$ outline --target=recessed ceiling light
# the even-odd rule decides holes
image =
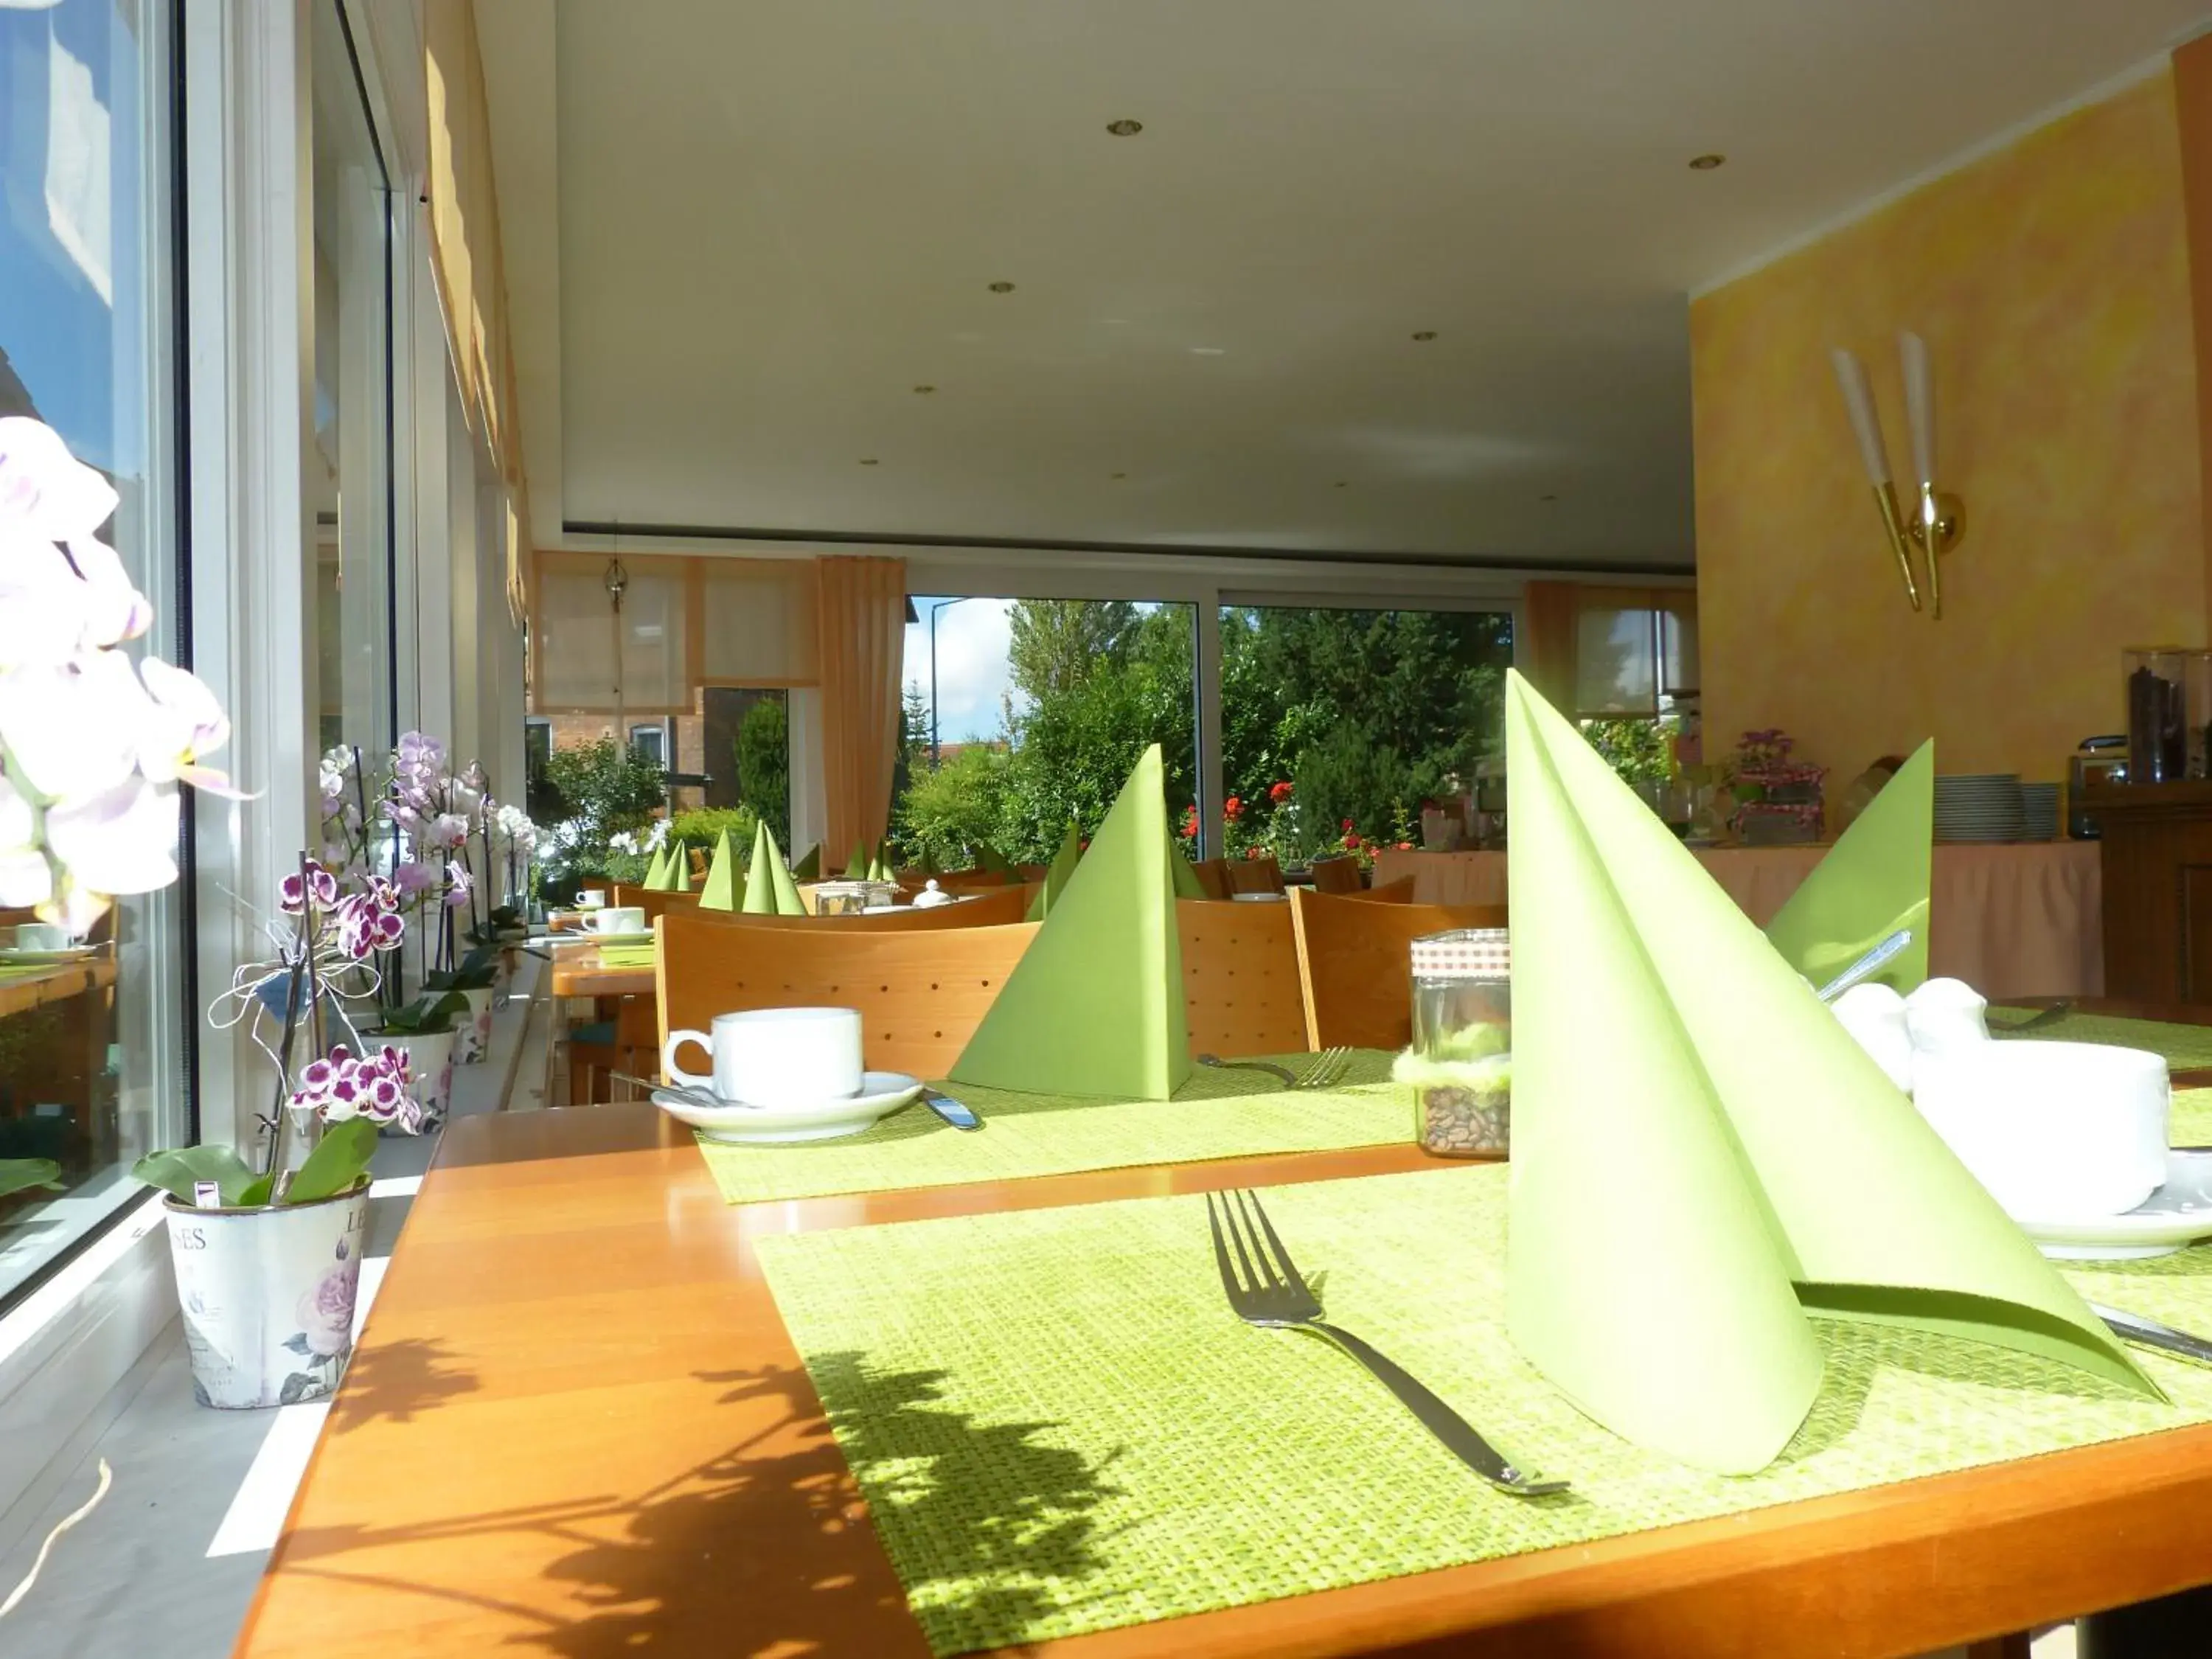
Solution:
[[[1692,170],[1708,171],[1717,169],[1724,164],[1726,158],[1723,154],[1708,153],[1692,158],[1687,164]]]
[[[1425,343],[1435,340],[1437,337],[1437,331],[1432,330],[1426,330],[1413,332],[1411,337],[1413,341]]]
[[[916,394],[925,395],[933,393],[937,389],[933,385],[923,384],[914,386],[913,392]]]
[[[1014,291],[1015,285],[1012,282],[1001,280],[991,282],[988,286],[990,292],[1000,294]]]
[[[1217,347],[1205,346],[1194,346],[1188,349],[1192,355],[1212,357],[1225,355],[1224,349]]]
[[[877,458],[863,458],[860,459],[859,464],[864,466],[875,466],[879,464]]]
[[[1143,124],[1138,120],[1124,118],[1109,122],[1105,129],[1109,134],[1118,137],[1133,136],[1143,131]]]

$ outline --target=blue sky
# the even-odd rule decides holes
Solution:
[[[946,606],[938,616],[936,629],[938,697],[941,740],[947,743],[997,737],[1002,728],[1002,699],[1008,685],[1009,614],[1013,600],[978,597]],[[905,628],[902,684],[919,687],[926,708],[931,690],[929,617],[939,597],[915,595],[912,601],[920,621]]]

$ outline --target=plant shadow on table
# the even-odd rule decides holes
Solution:
[[[579,1596],[605,1610],[514,1641],[570,1659],[599,1659],[720,1636],[730,1653],[882,1653],[884,1631],[903,1626],[899,1585],[884,1569],[869,1512],[898,1515],[898,1532],[884,1541],[897,1559],[900,1537],[928,1540],[905,1553],[918,1619],[951,1646],[1010,1642],[1068,1598],[1054,1586],[1075,1587],[1097,1564],[1095,1510],[1113,1492],[1079,1454],[1040,1443],[1047,1423],[982,1425],[939,1402],[942,1372],[872,1370],[859,1352],[821,1355],[812,1370],[828,1413],[846,1430],[844,1450],[818,1423],[809,1373],[792,1366],[703,1375],[731,1405],[781,1400],[781,1419],[629,1507],[621,1536],[597,1540],[547,1565],[545,1577],[576,1585]],[[855,1497],[848,1472],[848,1454],[870,1499]]]
[[[475,1371],[453,1363],[444,1342],[433,1339],[406,1339],[356,1349],[346,1372],[343,1391],[331,1416],[331,1432],[348,1433],[382,1419],[403,1424],[453,1398],[475,1391],[480,1385]]]

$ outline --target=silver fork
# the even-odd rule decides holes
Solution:
[[[1334,1046],[1324,1050],[1301,1072],[1297,1087],[1307,1089],[1331,1088],[1342,1080],[1349,1068],[1352,1051],[1348,1046]]]
[[[1490,1445],[1468,1423],[1413,1376],[1358,1337],[1323,1320],[1320,1304],[1291,1261],[1254,1192],[1243,1189],[1206,1196],[1214,1252],[1227,1299],[1237,1316],[1252,1325],[1308,1331],[1324,1336],[1356,1359],[1388,1388],[1448,1449],[1498,1488],[1517,1496],[1537,1497],[1568,1491],[1566,1481],[1534,1481]]]
[[[1318,1089],[1330,1086],[1341,1079],[1349,1065],[1352,1049],[1340,1047],[1323,1050],[1297,1073],[1277,1062],[1258,1060],[1228,1060],[1206,1052],[1195,1055],[1196,1063],[1211,1068],[1254,1070],[1274,1077],[1290,1089]]]

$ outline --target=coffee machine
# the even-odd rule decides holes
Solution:
[[[2098,839],[2100,832],[2095,817],[2084,811],[2084,791],[2129,781],[2128,740],[2126,734],[2108,734],[2085,738],[2070,758],[2068,781],[2069,836],[2074,839]]]

